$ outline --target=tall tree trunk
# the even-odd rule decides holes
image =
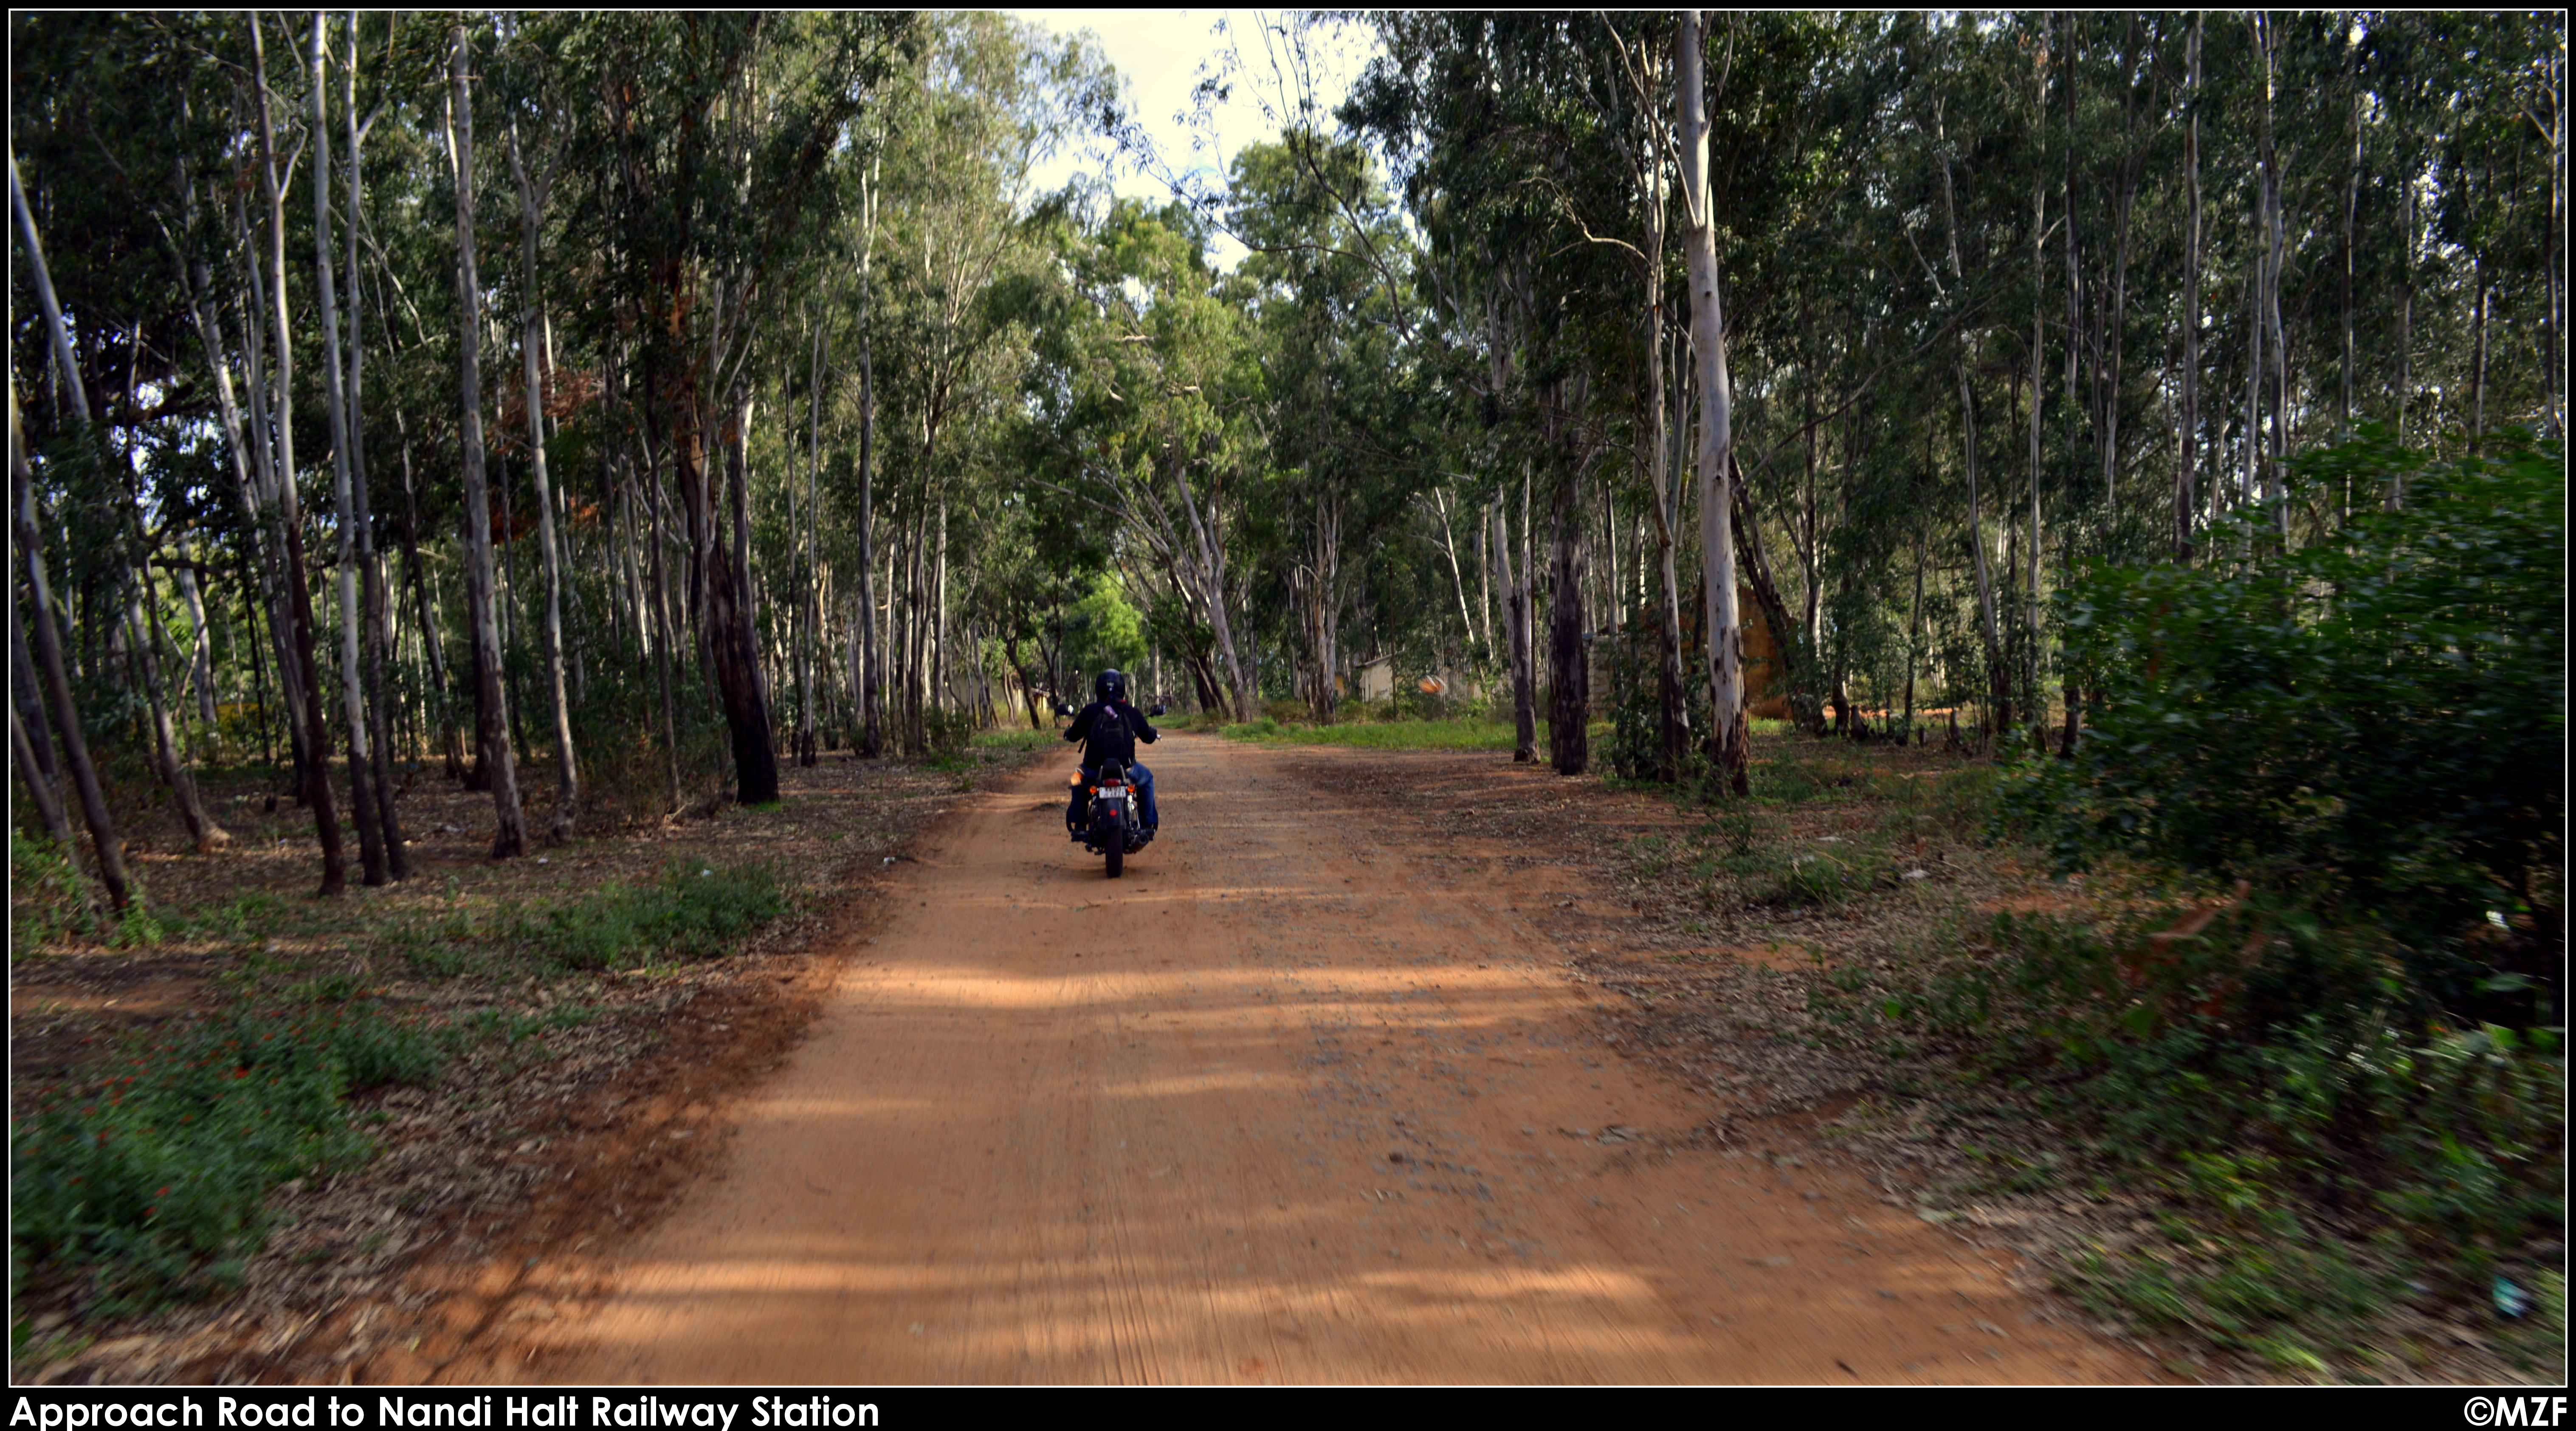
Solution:
[[[2411,323],[2417,241],[2416,199],[2419,176],[2410,169],[2401,190],[2401,219],[2404,237],[2401,260],[2395,383],[2396,389],[2396,438],[2401,447],[2406,444],[2411,403]],[[2385,502],[2392,511],[2402,500],[2402,492],[2393,480]]]
[[[2264,464],[2265,499],[2272,510],[2273,540],[2286,546],[2289,517],[2283,466],[2288,418],[2286,345],[2280,307],[2280,286],[2285,257],[2281,204],[2281,174],[2273,124],[2277,83],[2278,23],[2266,13],[2256,12],[2255,23],[2263,70],[2264,96],[2260,132],[2262,227],[2260,240],[2265,251],[2259,313],[2269,365],[2263,373],[2269,422]]]
[[[2355,236],[2358,199],[2363,159],[2363,125],[2362,98],[2358,77],[2354,76],[2349,107],[2353,146],[2343,197],[2341,296],[2342,343],[2338,398],[2338,436],[2351,431],[2355,354],[2353,284],[2356,263]],[[2356,57],[2348,53],[2347,64],[2356,63]],[[2347,35],[2353,33],[2347,20]],[[2358,47],[2347,44],[2348,52]]]
[[[313,146],[313,176],[315,267],[324,344],[324,395],[334,454],[335,573],[340,621],[340,681],[344,716],[348,730],[348,765],[353,817],[359,833],[363,883],[380,887],[391,879],[374,784],[360,647],[363,619],[356,588],[356,520],[352,504],[349,458],[355,426],[346,405],[331,227],[330,191],[333,183],[327,103],[328,12],[315,12],[310,46],[308,95],[312,113],[308,140]]]
[[[478,358],[483,326],[475,249],[472,117],[469,87],[470,47],[466,27],[451,26],[449,137],[455,182],[458,297],[465,583],[477,703],[478,767],[488,773],[496,811],[496,831],[491,853],[494,859],[524,856],[528,841],[517,783],[516,759],[508,733],[501,639],[494,597],[491,506],[486,473]]]
[[[63,656],[54,603],[44,562],[31,473],[27,460],[14,381],[9,389],[9,431],[12,528],[16,565],[25,574],[32,603],[29,622],[39,662],[51,695],[54,730],[81,801],[101,879],[114,909],[122,914],[129,900],[129,884],[120,843],[90,756]],[[33,239],[33,225],[20,192],[12,154],[11,167],[12,198],[31,260],[40,252]],[[77,371],[67,362],[63,365],[65,380],[77,383]],[[53,324],[57,344],[62,347],[60,323]]]
[[[1511,555],[1513,546],[1508,494],[1497,508],[1499,531],[1497,550],[1501,554],[1514,702],[1515,762],[1527,763],[1536,761],[1535,700],[1532,639],[1534,620],[1533,580],[1526,536],[1528,479],[1525,473],[1523,484],[1523,537],[1517,569]]]
[[[863,239],[861,248],[859,321],[860,377],[859,508],[857,526],[857,559],[860,576],[857,641],[851,670],[858,677],[857,716],[861,729],[859,754],[870,759],[882,755],[885,737],[882,713],[883,673],[878,613],[873,514],[873,431],[875,412],[872,351],[872,255],[878,197],[878,160],[871,159],[862,196]]]
[[[705,594],[706,645],[721,707],[729,729],[735,769],[737,802],[748,805],[767,804],[779,798],[774,732],[760,676],[748,592],[739,579],[747,569],[727,548],[722,528],[709,507],[702,505],[708,545],[700,576]],[[748,394],[737,390],[730,434],[718,434],[733,494],[737,533],[740,540],[745,432],[751,419]],[[684,502],[692,483],[688,448],[680,448]],[[695,478],[701,504],[711,497],[711,473]]]
[[[76,874],[78,867],[73,834],[58,792],[50,776],[38,768],[36,753],[27,728],[13,703],[8,714],[12,764],[34,804],[47,834],[64,852]],[[92,903],[85,880],[76,882],[85,903]],[[14,578],[10,580],[11,606],[14,618],[16,584]]]
[[[665,530],[666,498],[657,445],[648,442],[645,458],[651,481],[651,519],[650,523],[652,602],[656,672],[661,717],[666,789],[665,814],[675,814],[680,807],[680,796],[675,705],[671,664],[675,638],[667,560],[668,535]]]
[[[2025,589],[2025,638],[2028,644],[2030,707],[2028,714],[2035,740],[2045,748],[2044,712],[2038,697],[2042,651],[2040,579],[2042,558],[2042,443],[2045,361],[2045,328],[2044,324],[2046,189],[2035,170],[2032,187],[2033,207],[2032,249],[2034,286],[2029,377],[2030,407],[2028,430],[2028,565]],[[2128,207],[2125,189],[2121,225],[2121,279],[2115,282],[2115,295],[2124,287]],[[2111,449],[2116,452],[2117,377],[2112,384]],[[2116,376],[2118,343],[2115,335],[2111,367]],[[2044,97],[2036,97],[2035,109],[2044,113]],[[2115,296],[2113,321],[2116,334],[2118,300]],[[2124,158],[2124,175],[2130,161]]]
[[[2544,243],[2543,384],[2545,435],[2555,438],[2564,438],[2565,247],[2562,242]],[[2565,116],[2565,64],[2563,51],[2548,62],[2551,124],[2548,131],[2550,216],[2547,232],[2552,235],[2565,235]]]
[[[1590,677],[1585,589],[1589,579],[1586,528],[1580,494],[1580,470],[1569,464],[1558,480],[1552,504],[1553,591],[1550,615],[1550,759],[1560,776],[1580,775],[1587,769]]]
[[[264,601],[271,613],[270,639],[281,666],[282,684],[288,684],[282,632],[286,607],[279,570],[283,548],[268,541],[268,523],[262,520],[264,473],[271,458],[266,438],[249,436],[235,391],[219,315],[208,310],[212,286],[210,268],[202,257],[190,257],[184,265],[190,314],[214,377],[218,405],[243,523],[245,564],[255,573],[255,583],[246,572],[244,591],[254,637],[248,647],[264,745],[270,729],[263,661],[259,653],[257,607]],[[256,325],[245,325],[245,374],[254,410],[261,402],[255,357],[260,346]],[[238,247],[248,249],[248,227],[237,202],[233,209]],[[187,213],[192,226],[197,216],[196,191],[182,169]],[[290,728],[299,724],[290,701]]]
[[[1700,15],[1685,11],[1677,38],[1682,180],[1687,218],[1686,246],[1692,306],[1692,336],[1700,399],[1700,430],[1697,456],[1708,668],[1712,699],[1711,756],[1737,794],[1749,794],[1749,771],[1732,532],[1731,430],[1732,406],[1715,244],[1715,222],[1708,169],[1710,144]]]
[[[949,542],[947,501],[943,495],[935,507],[936,538],[935,565],[931,597],[932,633],[931,683],[936,709],[948,711],[955,701],[955,673],[952,667],[952,639],[948,601]]]
[[[2121,56],[2124,127],[2117,209],[2114,264],[2111,291],[2100,318],[2104,350],[2100,360],[2104,391],[2101,422],[2101,461],[2106,505],[2116,511],[2119,464],[2120,408],[2125,340],[2126,282],[2138,168],[2135,135],[2135,13],[2131,13]]]
[[[416,487],[411,462],[411,446],[403,414],[397,409],[395,416],[402,447],[405,517],[403,542],[424,659],[428,668],[431,701],[429,715],[439,728],[447,777],[462,784],[469,778],[463,761],[462,738],[454,713],[453,687],[444,655],[443,637],[432,609],[428,583],[419,548],[419,518]]]
[[[2473,258],[2474,324],[2471,395],[2471,417],[2469,449],[2473,454],[2482,450],[2488,381],[2490,289],[2486,256],[2482,247]]]
[[[515,119],[510,128],[510,159],[520,207],[524,303],[521,342],[527,438],[546,588],[546,612],[543,643],[558,768],[557,794],[547,836],[548,843],[560,843],[571,837],[579,817],[581,786],[566,683],[562,612],[564,578],[558,545],[546,445],[543,375],[540,370],[545,316],[539,299],[538,240],[542,213],[556,170],[552,156],[533,177],[523,159]]]
[[[315,819],[323,857],[322,896],[337,896],[345,891],[345,852],[328,779],[328,726],[324,716],[315,647],[317,637],[303,544],[300,504],[297,494],[291,404],[293,366],[286,274],[283,190],[277,166],[260,22],[253,16],[250,21],[256,71],[253,84],[259,127],[259,175],[268,223],[267,268],[276,361],[270,416],[275,433],[271,494],[283,532],[284,580],[292,629],[289,641],[303,715],[305,743],[300,752],[300,787]]]
[[[822,324],[814,323],[809,392],[809,467],[803,532],[804,570],[799,609],[797,652],[797,681],[802,703],[797,756],[800,765],[811,767],[817,762],[817,730],[814,669],[821,611],[817,557],[817,533],[819,526],[819,424],[824,345]]]
[[[347,127],[345,272],[348,289],[348,349],[345,406],[349,436],[347,456],[364,616],[364,643],[361,654],[369,722],[378,825],[384,842],[388,875],[397,882],[411,877],[410,861],[396,806],[391,715],[386,668],[394,635],[386,567],[380,552],[371,507],[362,399],[364,346],[359,231],[362,196],[362,142],[373,120],[361,121],[357,109],[358,30],[354,13],[349,26],[343,73],[343,109]]]
[[[12,677],[13,707],[27,739],[31,774],[48,782],[48,790],[54,790],[62,775],[54,755],[48,714],[37,681],[24,627],[18,625],[14,576],[9,576],[9,609],[11,616],[9,643]],[[12,526],[11,546],[14,551],[16,527]]]
[[[1191,582],[1199,588],[1225,674],[1237,722],[1250,722],[1258,712],[1257,651],[1247,652],[1237,646],[1229,604],[1228,583],[1215,494],[1203,514],[1186,476],[1186,459],[1176,455],[1169,458],[1171,476],[1190,525],[1190,559],[1183,564],[1192,572]]]
[[[1477,639],[1476,621],[1468,602],[1463,583],[1463,567],[1458,555],[1457,540],[1447,503],[1450,492],[1445,488],[1433,488],[1432,494],[1434,513],[1440,522],[1443,551],[1452,576],[1453,590],[1460,614],[1464,641],[1470,643]]]
[[[1687,764],[1688,735],[1677,573],[1679,507],[1670,465],[1662,279],[1666,211],[1658,182],[1648,204],[1650,262],[1645,320],[1648,385],[1644,397],[1658,587],[1654,595],[1658,642],[1658,730],[1656,778],[1669,783],[1679,780]]]
[[[1994,587],[1984,543],[1978,474],[1978,442],[1976,433],[1971,336],[1963,331],[1957,369],[1961,405],[1963,465],[1968,497],[1967,525],[1976,585],[1976,605],[1988,676],[1991,731],[1998,742],[2012,725],[2010,680],[1999,635]],[[1952,280],[1964,297],[1965,287],[1951,168],[1943,133],[1942,172]]]
[[[211,740],[220,725],[214,683],[211,632],[194,565],[182,564],[175,568],[176,581],[191,618],[191,643],[189,655],[189,681],[197,700],[199,717]]]
[[[2200,333],[2203,224],[2199,145],[2201,94],[2201,49],[2203,18],[2195,13],[2187,50],[2188,80],[2186,147],[2187,227],[2184,257],[2184,310],[2182,315],[2181,438],[2173,506],[2173,550],[2176,563],[2189,566],[2195,559],[2195,515],[2198,509],[2197,471],[2201,444],[2199,403],[2201,375]]]
[[[141,661],[158,770],[198,854],[212,854],[230,844],[231,836],[209,815],[200,798],[174,728],[159,656],[164,636],[149,586],[149,561],[138,561],[131,575],[123,618]]]

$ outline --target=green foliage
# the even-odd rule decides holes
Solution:
[[[10,833],[10,871],[9,892],[11,916],[10,948],[13,954],[32,951],[69,933],[88,933],[97,922],[84,897],[79,873],[68,854],[51,839],[27,834],[13,827]]]
[[[2067,870],[2117,852],[2205,876],[2243,879],[2386,925],[2406,948],[2412,974],[2437,1000],[2458,1001],[2500,960],[2472,952],[2461,939],[2495,910],[2514,928],[2557,928],[2566,705],[2564,656],[2565,464],[2560,444],[2498,438],[2489,457],[2434,462],[2371,432],[2301,462],[2302,494],[2403,492],[2402,510],[2361,513],[2328,541],[2285,554],[2252,522],[2235,529],[2245,560],[2197,567],[2100,567],[2064,594],[2073,657],[2104,693],[2074,759],[2025,762],[2006,789],[2006,817],[2048,839]],[[2523,973],[2555,979],[2553,954]]]
[[[127,1069],[79,1088],[42,1090],[29,1117],[12,1123],[12,1268],[53,1269],[86,1277],[104,1315],[146,1308],[165,1298],[199,1296],[229,1288],[265,1236],[264,1194],[280,1181],[356,1165],[372,1154],[373,1142],[345,1116],[347,1094],[384,1083],[428,1081],[438,1064],[437,1044],[418,1027],[361,1000],[329,1004],[244,1004],[171,1035],[135,1036],[115,1065]]]
[[[2401,960],[2383,935],[2326,926],[2296,910],[2254,904],[2094,925],[2043,916],[2000,915],[1926,991],[1917,1015],[1984,1073],[2013,1080],[2041,1079],[2056,1110],[2089,1129],[2095,1153],[2148,1175],[2183,1200],[2247,1228],[2262,1224],[2288,1189],[2346,1208],[2373,1208],[2426,1249],[2474,1269],[2564,1219],[2564,1057],[2549,1031],[2439,1031],[2417,1042],[2398,1032]],[[2330,1001],[2324,994],[2376,987],[2376,998]]]
[[[1130,602],[1118,578],[1105,571],[1094,575],[1088,591],[1070,607],[1065,625],[1066,656],[1073,669],[1094,672],[1112,667],[1132,673],[1144,664],[1149,650],[1142,617]]]
[[[2266,1238],[2206,1241],[2185,1230],[2198,1257],[2170,1264],[2150,1257],[2090,1252],[2079,1258],[2063,1283],[2097,1316],[2153,1331],[2194,1330],[2223,1346],[2250,1351],[2284,1371],[2322,1372],[2319,1349],[2340,1350],[2352,1345],[2392,1290],[2338,1242],[2290,1233]]]
[[[729,951],[743,936],[789,911],[789,900],[770,865],[755,863],[718,867],[694,858],[673,859],[659,881],[641,886],[607,885],[570,900],[538,910],[519,910],[510,917],[506,935],[557,965],[579,969],[600,969],[712,957]]]
[[[923,734],[926,751],[935,764],[945,762],[944,768],[952,768],[966,750],[976,734],[976,723],[973,713],[964,710],[951,711],[932,707],[922,711]]]

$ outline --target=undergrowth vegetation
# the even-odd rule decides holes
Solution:
[[[2360,513],[2330,541],[2289,553],[2251,522],[2225,534],[2245,555],[2224,566],[2096,570],[2065,595],[2072,662],[2095,691],[2085,737],[2069,758],[2028,757],[1997,788],[1995,833],[2044,843],[2061,873],[2109,874],[2132,899],[2083,916],[2001,914],[1955,935],[1955,953],[1913,989],[1886,996],[1973,1074],[2025,1090],[2043,1113],[2076,1130],[2093,1166],[2156,1189],[2192,1215],[2185,1259],[2096,1252],[2074,1275],[2078,1290],[2148,1327],[2185,1327],[2291,1370],[2320,1370],[2382,1298],[2429,1295],[2521,1317],[2535,1290],[2562,1303],[2565,1203],[2563,858],[2565,465],[2561,448],[2508,435],[2484,456],[2436,464],[2370,434],[2302,462],[2302,491],[2403,497],[2396,510]]]
[[[162,1037],[132,1036],[112,1071],[78,1087],[43,1089],[32,1114],[12,1126],[12,1292],[30,1272],[54,1268],[84,1275],[102,1315],[229,1289],[266,1233],[263,1198],[276,1183],[354,1166],[372,1155],[373,1141],[345,1107],[352,1092],[388,1083],[429,1081],[444,1056],[441,1039],[361,998],[245,1004]]]
[[[502,1074],[547,1055],[530,1038],[588,1020],[589,1010],[574,1001],[528,1010],[488,1006],[441,1019],[396,1008],[352,973],[273,953],[275,936],[353,941],[399,958],[412,975],[439,981],[478,971],[521,979],[665,965],[724,955],[792,905],[772,866],[676,857],[652,881],[609,883],[541,902],[508,900],[470,910],[451,887],[446,910],[357,929],[315,924],[321,913],[255,890],[222,904],[160,918],[156,937],[208,941],[234,949],[236,962],[217,980],[231,995],[222,1011],[123,1036],[116,1052],[59,1085],[31,1091],[11,1125],[12,1290],[38,1277],[79,1282],[90,1316],[111,1317],[231,1290],[269,1233],[268,1192],[280,1183],[357,1168],[375,1154],[370,1115],[353,1106],[352,1097],[389,1084],[430,1085],[468,1049],[496,1044]],[[78,910],[77,892],[18,890],[12,911],[21,926]],[[43,850],[13,843],[13,876],[43,875]]]
[[[2563,1373],[2566,1174],[2563,879],[2565,466],[2559,445],[2491,434],[2485,455],[2436,462],[2368,433],[2302,459],[2293,497],[2353,504],[2350,523],[2296,551],[2250,519],[2217,530],[2204,565],[2092,569],[2061,594],[2072,684],[2086,695],[2078,747],[1995,764],[1871,756],[1840,742],[1763,742],[1747,800],[1677,790],[1706,817],[1697,828],[1632,843],[1641,874],[1690,881],[1707,921],[1743,941],[1795,923],[1802,945],[1843,916],[1861,925],[1912,905],[1920,922],[1893,956],[1816,959],[1794,1042],[1876,1053],[1891,1091],[1920,1101],[1915,1133],[1947,1142],[1962,1168],[1939,1196],[2140,1198],[2153,1217],[2063,1251],[2062,1283],[2098,1313],[2141,1330],[2192,1335],[2290,1375],[2371,1377],[2388,1368],[2389,1327],[2409,1315],[2474,1322],[2496,1354],[2541,1376]],[[1980,868],[2055,867],[2057,890],[1944,891],[1942,848],[1973,843]]]

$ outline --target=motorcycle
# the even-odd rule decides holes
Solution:
[[[1098,780],[1087,787],[1089,797],[1084,838],[1085,847],[1093,854],[1105,857],[1106,875],[1113,880],[1122,876],[1126,856],[1142,848],[1150,839],[1137,808],[1138,795],[1125,764],[1112,759],[1101,764]],[[1069,704],[1058,704],[1057,715],[1069,717],[1077,713]],[[1085,782],[1078,768],[1068,783],[1081,788]],[[1146,712],[1150,716],[1164,715],[1165,707],[1157,703]]]

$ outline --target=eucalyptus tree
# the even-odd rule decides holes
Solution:
[[[510,38],[519,56],[520,93],[508,96],[512,116],[508,125],[508,159],[518,201],[521,239],[520,286],[520,350],[524,386],[523,431],[535,501],[538,537],[545,576],[544,665],[555,741],[557,788],[548,839],[559,843],[572,833],[578,818],[582,787],[565,672],[563,557],[558,545],[546,442],[548,405],[545,366],[551,357],[538,247],[547,207],[569,147],[569,126],[552,116],[563,107],[551,66],[543,61],[548,41],[561,29],[555,17],[520,24]],[[527,113],[528,140],[523,146],[521,112]]]
[[[1202,659],[1237,721],[1257,714],[1257,674],[1243,645],[1238,592],[1243,556],[1230,550],[1248,487],[1265,478],[1267,455],[1257,421],[1268,404],[1268,380],[1244,312],[1224,298],[1206,256],[1207,228],[1180,204],[1154,212],[1133,200],[1115,200],[1094,230],[1074,236],[1064,275],[1071,287],[1054,302],[1054,320],[1042,327],[1032,394],[1040,427],[1035,443],[1054,487],[1117,521],[1122,536],[1149,549],[1157,576],[1209,639]]]
[[[650,446],[673,464],[689,562],[687,597],[730,736],[737,799],[752,804],[777,799],[778,779],[770,705],[760,671],[749,582],[743,434],[751,413],[746,368],[765,325],[794,308],[786,281],[796,255],[833,221],[839,190],[822,178],[913,36],[914,19],[896,15],[631,15],[592,18],[571,44],[600,67],[607,100],[599,142],[618,179],[618,236],[625,299],[637,314],[634,397]]]
[[[942,592],[949,505],[963,477],[952,429],[963,407],[1017,385],[999,348],[1011,331],[984,300],[1037,256],[1023,221],[1037,201],[1032,174],[1082,120],[1105,102],[1111,75],[1087,41],[1049,39],[1029,24],[991,13],[958,13],[929,22],[922,64],[889,94],[881,201],[872,162],[865,220],[883,228],[869,235],[868,335],[880,374],[872,380],[873,455],[894,483],[889,506],[901,523],[888,547],[888,608],[902,624],[889,629],[898,735],[910,751],[921,750],[924,706],[933,703],[953,637]],[[867,535],[873,556],[881,535]]]

